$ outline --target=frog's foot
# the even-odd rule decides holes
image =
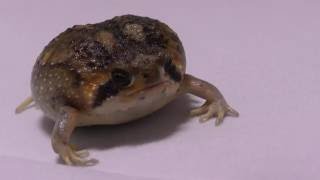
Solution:
[[[224,117],[227,116],[227,115],[236,117],[239,116],[239,113],[230,106],[222,99],[223,100],[220,100],[213,102],[206,101],[206,103],[200,107],[194,109],[190,111],[190,114],[193,116],[200,116],[200,122],[205,122],[209,120],[211,118],[216,115],[217,119],[216,118],[215,124],[216,126],[220,125],[223,121]]]
[[[61,158],[67,165],[84,166],[90,166],[94,165],[98,163],[98,161],[94,159],[88,159],[89,154],[88,152],[84,150],[78,151],[75,150],[74,146],[70,145],[69,140],[70,142],[70,137],[77,124],[77,117],[78,113],[75,109],[68,107],[63,107],[61,111],[61,116],[56,122],[53,130],[52,139],[52,145],[53,149]]]
[[[31,103],[34,101],[32,97],[29,97],[23,101],[15,110],[16,115],[17,114],[21,113],[26,110],[33,107],[34,105],[35,107],[35,104],[31,105]]]
[[[88,159],[89,155],[89,152],[85,150],[76,151],[74,148],[74,146],[65,144],[57,143],[58,144],[53,144],[55,152],[59,154],[61,158],[67,165],[82,166],[92,166],[98,163],[99,162],[95,159]]]

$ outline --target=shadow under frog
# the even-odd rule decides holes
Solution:
[[[189,111],[197,101],[186,95],[185,95],[178,98],[163,108],[156,112],[137,121],[119,125],[107,125],[101,126],[81,127],[77,128],[75,132],[72,136],[72,142],[77,145],[79,149],[109,149],[115,147],[130,145],[140,145],[151,142],[159,141],[172,135],[177,131],[181,130],[182,126],[190,117],[188,113]],[[50,137],[54,125],[53,121],[45,117],[43,117],[40,122],[40,126]]]

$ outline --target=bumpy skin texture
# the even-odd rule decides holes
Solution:
[[[132,71],[142,71],[149,72],[148,76],[157,76],[157,73],[152,74],[154,65],[164,66],[166,71],[174,81],[179,82],[181,81],[185,72],[185,56],[182,44],[174,31],[173,31],[165,24],[151,18],[130,15],[126,15],[107,20],[98,24],[78,25],[74,26],[59,35],[48,44],[38,58],[33,70],[32,77],[32,95],[37,105],[44,111],[46,115],[52,118],[57,118],[60,106],[70,106],[81,111],[87,111],[102,104],[105,99],[116,95],[122,89],[110,80],[110,71],[117,67],[129,69]],[[151,82],[157,77],[150,77]]]
[[[175,32],[170,29],[167,25],[151,18],[129,15],[121,16],[96,24],[78,25],[68,29],[59,35],[48,44],[38,58],[33,70],[31,83],[32,97],[23,102],[15,111],[20,112],[34,100],[36,105],[40,107],[46,115],[55,121],[51,140],[53,149],[63,160],[67,165],[93,165],[97,161],[86,158],[90,155],[85,151],[77,151],[70,143],[70,138],[75,128],[79,126],[125,123],[151,113],[159,109],[181,94],[189,93],[207,100],[202,106],[191,111],[191,115],[199,115],[202,122],[210,119],[214,116],[217,116],[216,125],[220,124],[226,115],[238,116],[237,112],[229,106],[220,92],[216,87],[207,82],[185,73],[186,66],[185,55],[182,44]]]

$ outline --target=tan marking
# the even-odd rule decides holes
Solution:
[[[133,39],[137,41],[144,41],[145,37],[144,30],[143,32],[143,27],[141,25],[137,24],[126,24],[123,30],[124,34],[128,35],[131,39]]]
[[[103,44],[106,49],[110,52],[114,47],[116,42],[115,41],[113,34],[107,31],[101,31],[97,33],[96,36],[97,41],[98,41]]]
[[[44,51],[42,52],[44,53],[39,56],[39,60],[41,65],[45,65],[48,61],[52,54],[53,50],[51,48],[50,50]]]
[[[181,72],[184,74],[186,70],[186,64],[184,55],[180,54],[175,48],[169,47],[168,46],[168,50],[172,57],[173,62],[179,70]]]
[[[87,76],[86,79],[81,87],[80,92],[82,92],[83,96],[83,101],[86,102],[90,107],[94,101],[95,93],[99,87],[99,85],[101,85],[105,83],[105,82],[109,80],[109,76],[107,74],[101,73],[95,73],[91,75],[93,76]]]

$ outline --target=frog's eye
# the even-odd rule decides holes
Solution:
[[[126,70],[116,68],[116,69],[113,70],[111,74],[112,78],[112,79],[114,82],[115,83],[120,87],[126,87],[132,84],[131,81],[132,83],[132,77],[129,72],[125,71]]]

